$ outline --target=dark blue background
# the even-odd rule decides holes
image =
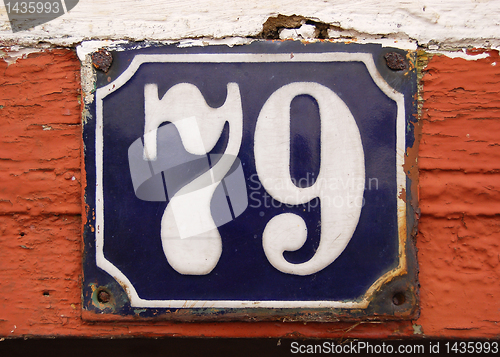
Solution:
[[[285,63],[197,64],[144,64],[126,85],[104,99],[104,167],[105,257],[127,276],[142,299],[249,300],[349,300],[359,298],[375,280],[398,264],[397,212],[396,201],[396,105],[374,83],[364,65],[360,62],[338,63]],[[302,206],[288,208],[282,204],[279,208],[250,207],[235,220],[218,228],[222,237],[223,251],[217,267],[206,276],[184,276],[171,269],[164,255],[160,239],[161,221],[167,202],[148,202],[140,200],[134,194],[128,163],[128,147],[144,133],[144,84],[157,82],[161,96],[172,86],[183,81],[198,86],[209,106],[218,107],[225,102],[227,82],[236,82],[240,87],[244,118],[244,129],[242,145],[239,156],[246,176],[248,193],[255,192],[256,178],[253,145],[256,120],[264,103],[274,91],[286,84],[299,81],[317,82],[332,89],[348,106],[358,124],[364,149],[367,186],[370,178],[378,179],[378,189],[365,190],[365,202],[356,231],[346,249],[331,265],[319,272],[308,276],[296,276],[282,273],[271,266],[264,254],[262,246],[262,232],[271,218],[280,213],[289,212],[298,214],[305,219],[309,231],[307,243],[298,251],[285,253],[286,259],[292,262],[306,261],[312,257],[319,241],[320,208],[308,213]],[[292,146],[291,173],[297,180],[308,173],[317,175],[320,163],[319,140],[320,124],[316,102],[307,96],[301,96],[292,101]],[[134,52],[115,52],[115,59],[123,69]],[[215,151],[223,152],[226,137],[222,137]],[[261,188],[258,196],[263,197],[265,190]],[[249,204],[254,207],[256,202],[249,198]]]

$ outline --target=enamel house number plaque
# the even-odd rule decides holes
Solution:
[[[368,318],[409,319],[417,313],[416,261],[411,235],[416,209],[411,205],[413,181],[409,172],[414,136],[416,86],[415,53],[376,45],[258,41],[249,45],[190,47],[144,45],[108,49],[114,59],[107,73],[96,69],[95,88],[87,102],[84,129],[87,216],[84,227],[85,245],[83,291],[83,306],[85,319],[258,320],[292,320],[331,321]]]

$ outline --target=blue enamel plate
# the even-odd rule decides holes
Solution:
[[[257,41],[249,45],[192,47],[158,46],[107,48],[114,60],[108,72],[96,71],[95,92],[86,93],[86,121],[84,125],[87,218],[84,228],[85,246],[83,292],[86,319],[133,318],[189,320],[264,320],[275,319],[332,321],[370,317],[409,319],[417,313],[416,256],[412,236],[416,208],[412,206],[412,189],[417,183],[404,168],[416,165],[407,153],[413,149],[417,83],[414,52],[374,45]],[[387,62],[392,55],[400,60],[398,69],[390,69]]]

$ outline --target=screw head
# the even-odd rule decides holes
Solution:
[[[406,60],[405,59],[401,54],[394,52],[389,52],[384,55],[384,57],[386,61],[387,66],[392,70],[397,71],[403,70],[407,68]]]
[[[111,53],[104,49],[99,49],[98,51],[94,52],[91,56],[93,65],[98,69],[102,70],[103,72],[107,72],[109,69],[112,63],[113,59]]]

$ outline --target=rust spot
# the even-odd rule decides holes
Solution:
[[[387,65],[390,69],[395,71],[404,70],[407,68],[407,64],[405,59],[401,54],[394,52],[390,52],[384,55],[384,57]]]
[[[398,198],[402,200],[406,203],[406,192],[405,188],[402,188],[398,196]]]
[[[100,49],[97,51],[91,54],[93,66],[99,69],[103,71],[103,72],[107,72],[109,69],[112,63],[113,59],[111,53],[104,49]]]

